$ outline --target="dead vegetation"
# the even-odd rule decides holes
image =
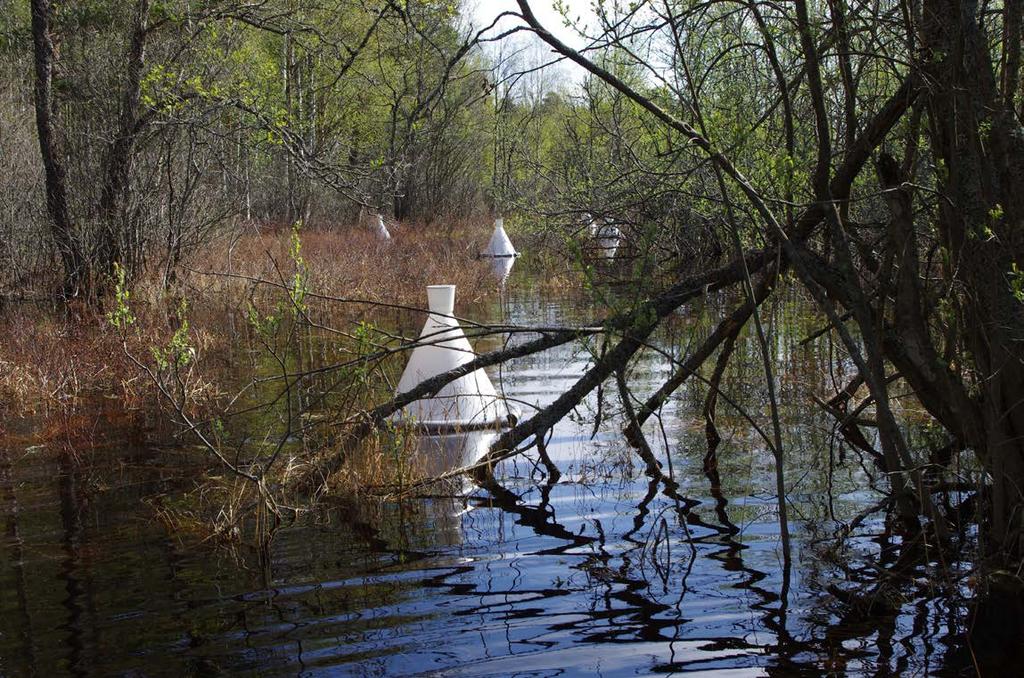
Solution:
[[[393,241],[382,244],[370,231],[350,226],[299,233],[300,254],[293,253],[291,228],[248,226],[222,236],[184,262],[181,273],[168,288],[158,276],[145,277],[129,289],[127,303],[134,321],[122,335],[109,322],[119,302],[108,298],[101,308],[58,309],[26,303],[8,305],[0,320],[6,340],[0,344],[0,408],[11,421],[31,418],[35,429],[73,449],[105,443],[91,434],[99,422],[141,421],[135,436],[167,442],[182,430],[167,424],[168,413],[181,424],[182,414],[203,422],[255,404],[272,390],[277,361],[304,366],[343,360],[398,338],[404,326],[419,324],[425,285],[442,282],[459,286],[460,309],[494,298],[497,286],[487,264],[474,257],[489,237],[490,226],[484,219],[439,225],[411,224],[392,225]],[[351,411],[374,404],[370,398],[390,396],[387,371],[343,370],[330,381],[311,383],[299,399],[307,422],[320,407]],[[394,481],[398,462],[412,457],[377,439],[338,476],[339,486],[355,490]],[[241,416],[221,422],[214,444],[243,446],[239,441],[281,431],[279,413],[270,411],[261,417]],[[129,356],[161,373],[160,365],[174,349],[185,299],[187,357],[176,370],[162,370],[163,387],[173,386],[174,406],[161,397],[160,388]],[[300,321],[289,317],[289,289],[300,267],[306,296]],[[240,501],[226,501],[203,483],[199,505],[237,506]],[[331,397],[315,403],[317,389],[332,391]]]

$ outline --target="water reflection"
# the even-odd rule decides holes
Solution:
[[[32,673],[37,672],[34,625],[29,611],[27,577],[25,569],[25,546],[21,531],[21,508],[16,491],[10,449],[0,448],[0,505],[5,516],[4,550],[9,552],[8,564],[10,569],[10,576],[0,579],[0,606],[4,613],[0,622],[0,637],[16,638],[20,641],[19,654],[24,660],[24,666]],[[13,588],[14,600],[9,596]],[[7,583],[13,581],[13,587]]]
[[[796,560],[791,574],[781,569],[769,454],[740,418],[719,403],[716,444],[707,445],[701,413],[705,392],[694,382],[666,402],[650,441],[672,479],[650,478],[620,434],[622,423],[614,393],[596,393],[553,429],[531,454],[501,464],[490,482],[396,503],[349,502],[278,533],[266,563],[250,553],[225,554],[175,540],[139,506],[141,498],[172,497],[181,490],[183,460],[177,451],[112,448],[81,460],[0,448],[0,674],[210,674],[217,673],[385,675],[612,675],[710,671],[786,675],[924,673],[939,665],[947,648],[959,646],[965,612],[929,591],[928,564],[914,559],[881,521],[867,523],[845,552],[831,555],[819,545],[838,519],[848,519],[878,499],[863,490],[863,470],[851,459],[845,464],[829,455],[828,423],[799,412],[804,426],[790,443]],[[491,378],[526,409],[542,406],[562,394],[592,362],[592,347],[577,345],[516,361]],[[887,569],[906,563],[925,584],[902,591],[906,603],[884,614],[858,615],[826,593],[830,584],[863,581],[878,573],[865,565],[866,555]],[[434,474],[478,460],[497,434],[491,430],[421,438],[417,453]],[[722,387],[755,413],[763,402],[755,366],[756,349],[742,341]],[[508,321],[549,325],[574,322],[576,310],[551,299],[513,295],[503,308]],[[717,307],[684,315],[659,338],[663,350],[677,357],[699,341]],[[786,335],[772,348],[788,373],[821,380],[826,358],[798,348]],[[674,367],[658,353],[642,354],[630,377],[639,393],[652,393]]]
[[[505,257],[491,257],[490,261],[492,272],[498,280],[500,284],[506,284],[516,260],[516,257],[507,256]]]
[[[440,475],[461,467],[471,465],[480,459],[487,451],[490,445],[498,436],[498,432],[494,430],[475,430],[459,433],[440,435],[425,435],[418,438],[417,444],[418,466],[428,475]]]

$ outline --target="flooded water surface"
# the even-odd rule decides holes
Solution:
[[[723,440],[715,459],[708,459],[701,408],[706,387],[692,379],[644,429],[653,448],[679,487],[673,491],[645,476],[643,464],[621,435],[624,419],[614,382],[592,395],[544,438],[550,465],[533,452],[501,464],[497,486],[484,489],[466,481],[463,496],[438,496],[363,507],[331,507],[277,533],[267,558],[200,545],[173,536],[155,516],[157,507],[187,488],[181,451],[114,442],[70,459],[30,445],[8,446],[0,456],[0,675],[269,675],[620,676],[712,672],[716,675],[924,674],[944,671],[958,647],[963,613],[944,592],[927,559],[890,613],[859,615],[829,592],[873,575],[898,541],[874,515],[841,548],[831,535],[881,497],[866,490],[870,464],[830,443],[831,422],[806,406],[808,388],[826,393],[833,383],[820,348],[801,348],[798,340],[814,330],[785,307],[773,310],[778,339],[773,347],[788,434],[786,468],[794,558],[787,571],[780,550],[773,458],[747,417],[770,427],[755,345],[744,340],[722,389],[747,415],[720,401],[718,423]],[[600,344],[571,344],[507,364],[491,378],[525,412],[553,401],[580,378]],[[628,382],[642,399],[672,373],[671,356],[682,357],[726,306],[686,309],[631,369]],[[541,298],[513,287],[493,316],[524,325],[562,325],[601,315],[598,306]],[[473,458],[490,442],[491,432],[431,442],[445,459]]]

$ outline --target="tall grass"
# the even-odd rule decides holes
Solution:
[[[490,235],[489,223],[464,221],[446,224],[392,224],[392,241],[382,244],[370,230],[354,225],[300,233],[308,291],[308,319],[325,329],[315,343],[323,358],[329,352],[332,335],[341,343],[357,323],[391,317],[401,312],[392,307],[423,308],[425,285],[445,283],[458,285],[460,306],[489,299],[497,288],[486,264],[475,259]],[[195,372],[218,377],[218,381],[250,378],[261,347],[248,318],[252,308],[268,309],[281,305],[282,285],[289,285],[294,265],[289,253],[291,228],[251,224],[226,233],[186,258],[169,286],[162,271],[155,270],[130,286],[130,302],[136,321],[124,340],[131,353],[148,360],[153,348],[167,345],[176,327],[175,311],[181,298],[188,299],[189,333]],[[80,416],[110,417],[111,410],[159,412],[161,405],[156,389],[123,353],[121,338],[105,319],[114,301],[108,299],[102,308],[73,307],[25,302],[8,305],[0,315],[0,408],[5,418],[44,417],[52,426],[67,420],[70,412]],[[199,381],[208,398],[216,396],[218,385]],[[96,407],[101,398],[106,407]]]
[[[346,445],[344,422],[357,420],[361,412],[390,398],[405,358],[399,350],[415,338],[423,320],[427,284],[456,284],[459,314],[473,316],[472,307],[498,299],[499,284],[488,261],[477,258],[492,234],[489,219],[438,224],[389,224],[393,239],[382,243],[370,229],[352,225],[306,231],[283,225],[249,225],[225,233],[184,259],[172,277],[158,266],[97,308],[76,308],[13,306],[0,315],[0,329],[9,340],[0,344],[0,406],[10,419],[33,417],[27,435],[61,442],[61,450],[113,444],[127,432],[137,444],[203,443],[211,461],[200,474],[190,462],[194,490],[180,497],[163,497],[153,508],[173,530],[229,539],[255,531],[260,539],[282,515],[281,506],[307,506],[304,499],[283,494],[291,478],[316,467],[316,460],[344,449],[345,464],[326,481],[335,494],[350,501],[394,496],[429,473],[414,435],[384,429],[354,445]],[[230,471],[257,468],[258,481]],[[564,275],[538,276],[561,286]],[[111,317],[131,320],[112,327]]]

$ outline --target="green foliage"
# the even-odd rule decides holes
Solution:
[[[250,301],[247,306],[246,311],[246,319],[248,324],[256,333],[261,338],[266,342],[271,341],[278,331],[281,324],[281,315],[273,313],[263,315],[254,303]]]
[[[0,0],[0,54],[16,53],[20,51],[27,51],[31,43],[31,36],[29,3],[16,0]]]
[[[114,309],[106,314],[106,318],[109,324],[123,334],[127,331],[128,327],[135,323],[136,319],[129,305],[131,294],[127,285],[125,268],[120,263],[114,263],[114,270],[115,283],[114,290]]]
[[[306,311],[305,301],[308,291],[308,275],[306,263],[301,254],[302,246],[300,234],[302,224],[301,220],[294,223],[291,231],[289,253],[295,270],[292,278],[291,285],[288,290],[292,313],[296,316]]]
[[[990,209],[987,215],[987,222],[977,224],[976,227],[968,232],[969,237],[979,239],[983,241],[989,241],[997,238],[996,230],[1004,215],[1003,210],[1001,205],[997,204]]]
[[[1016,262],[1011,263],[1011,269],[1008,274],[1008,278],[1011,290],[1015,298],[1024,304],[1024,272],[1018,266]]]
[[[989,210],[988,215],[991,224],[995,225],[999,223],[1003,219],[1004,215],[1004,211],[1002,206],[998,203]]]
[[[195,350],[191,344],[189,335],[190,325],[187,315],[188,307],[187,299],[181,298],[176,310],[177,326],[166,346],[162,347],[151,347],[151,352],[158,368],[163,371],[171,368],[180,369],[189,365],[195,357]]]
[[[289,241],[289,257],[293,265],[293,272],[291,278],[285,286],[286,300],[282,300],[273,305],[273,310],[265,313],[260,310],[256,303],[250,300],[246,308],[246,321],[261,341],[268,345],[273,344],[286,319],[296,320],[307,311],[306,300],[309,290],[308,268],[302,254],[301,228],[302,222],[298,221],[293,224]]]

